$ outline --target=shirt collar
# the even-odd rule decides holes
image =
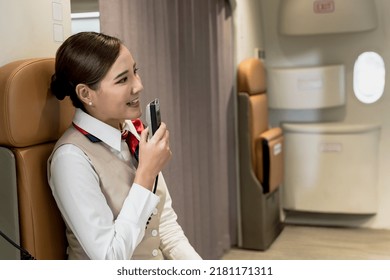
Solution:
[[[121,131],[97,119],[86,113],[80,109],[76,109],[73,121],[75,124],[94,136],[100,139],[100,140],[114,149],[121,152]],[[132,132],[130,124],[129,126],[130,128],[129,130]],[[135,130],[134,125],[133,128]],[[128,124],[128,122],[125,123]]]
[[[129,130],[131,134],[132,134],[139,140],[140,140],[140,136],[137,131],[134,125],[131,120],[126,120],[125,122],[124,129],[125,129]]]

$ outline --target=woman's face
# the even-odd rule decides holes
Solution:
[[[142,111],[140,105],[139,95],[143,88],[140,76],[137,73],[136,65],[132,56],[128,49],[122,45],[117,59],[101,82],[99,88],[94,92],[91,100],[93,105],[89,109],[90,114],[96,118],[116,128],[119,128],[119,124],[122,124],[125,119],[135,119],[141,116]]]

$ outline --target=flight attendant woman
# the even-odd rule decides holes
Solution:
[[[141,115],[140,95],[143,88],[136,64],[129,50],[116,38],[99,33],[89,32],[82,32],[69,37],[59,48],[56,55],[55,72],[52,78],[51,90],[60,101],[69,95],[76,109],[72,124],[58,141],[48,162],[48,177],[50,186],[66,225],[66,233],[69,245],[68,252],[69,259],[201,259],[191,245],[177,222],[177,217],[171,205],[172,201],[161,171],[171,157],[169,145],[169,133],[164,122],[151,139],[147,140],[148,128],[144,129],[135,126]],[[126,131],[139,140],[138,156],[137,160],[121,135]],[[156,193],[152,192],[157,174],[158,178]]]

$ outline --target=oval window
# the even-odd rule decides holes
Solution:
[[[355,95],[360,102],[367,103],[372,103],[377,101],[382,95],[384,91],[385,83],[385,66],[383,58],[378,54],[374,52],[364,52],[359,56],[355,62],[354,66],[353,79],[353,88]]]

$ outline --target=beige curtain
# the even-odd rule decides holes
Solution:
[[[173,158],[164,172],[165,177],[173,199],[173,206],[178,215],[180,223],[190,241],[204,259],[218,259],[237,240],[236,197],[236,164],[234,100],[233,30],[231,9],[228,1],[222,0],[127,0],[109,1],[99,0],[102,32],[119,37],[131,51],[138,66],[144,84],[143,105],[156,97],[160,98],[162,119],[169,126]]]

